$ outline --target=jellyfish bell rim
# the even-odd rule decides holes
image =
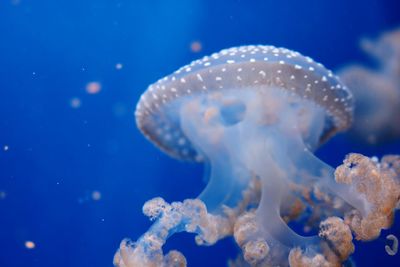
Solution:
[[[338,132],[346,130],[351,125],[353,117],[353,102],[352,94],[339,78],[321,64],[314,61],[310,58],[288,49],[262,45],[250,45],[248,46],[232,47],[194,61],[171,74],[150,85],[140,98],[136,106],[135,117],[137,126],[143,135],[153,144],[168,155],[179,160],[201,162],[205,159],[191,146],[191,142],[186,138],[179,125],[172,123],[165,114],[160,113],[167,105],[186,98],[207,94],[211,92],[221,92],[232,89],[269,87],[273,86],[288,91],[292,90],[300,98],[305,97],[315,104],[321,106],[326,112],[326,116],[333,121],[320,137],[320,145]],[[160,124],[156,119],[162,122],[165,128],[173,128],[179,139],[187,142],[188,149],[178,151],[176,143],[165,142],[161,134],[156,133],[162,131]],[[315,87],[313,93],[306,96],[306,92],[310,83]],[[296,77],[301,77],[300,86],[295,81]],[[234,71],[235,77],[225,75]],[[252,83],[256,74],[257,80],[257,84]],[[247,71],[247,75],[238,76]],[[330,101],[325,100],[329,96]],[[322,87],[322,83],[327,85]]]

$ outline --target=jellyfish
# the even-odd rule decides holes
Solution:
[[[382,34],[377,40],[371,40],[365,39],[361,42],[361,46],[366,53],[373,59],[376,64],[375,68],[354,64],[347,66],[340,71],[339,74],[345,84],[351,88],[356,102],[354,123],[350,132],[358,139],[370,144],[377,144],[400,138],[400,28]]]
[[[186,259],[179,251],[173,250],[164,255],[162,247],[171,235],[181,232],[196,233],[195,241],[199,245],[212,245],[224,237],[232,236],[242,252],[230,265],[236,266],[339,266],[354,252],[353,233],[359,240],[370,240],[376,238],[381,230],[390,226],[400,195],[399,179],[400,171],[400,157],[393,155],[378,161],[359,154],[350,154],[336,170],[317,158],[313,152],[333,135],[348,128],[352,120],[353,100],[350,92],[333,73],[311,59],[288,49],[261,45],[230,48],[195,61],[153,84],[141,97],[135,113],[137,124],[143,135],[165,153],[179,160],[204,163],[207,185],[198,197],[180,202],[168,203],[159,196],[143,204],[143,213],[155,222],[137,241],[123,240],[114,258],[114,265],[120,267],[145,266],[186,266]],[[304,230],[317,229],[317,234],[301,233],[288,225],[291,221],[304,224]]]

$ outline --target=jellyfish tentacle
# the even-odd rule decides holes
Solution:
[[[325,189],[344,200],[348,204],[356,209],[362,213],[360,214],[367,214],[368,208],[368,204],[366,200],[361,196],[352,188],[344,184],[337,183],[335,180],[334,169],[319,159],[310,152],[305,152],[302,158],[301,165],[297,165],[301,168],[300,166],[307,166],[306,172],[312,180],[311,181],[314,186],[318,186]],[[304,179],[305,182],[308,179]]]
[[[287,170],[281,168],[286,165],[284,157],[278,154],[282,152],[279,148],[275,147],[274,142],[269,142],[262,134],[253,136],[242,136],[242,141],[244,145],[244,151],[235,154],[241,154],[247,167],[255,173],[261,179],[262,187],[262,193],[260,203],[257,209],[257,217],[259,221],[260,227],[276,240],[288,247],[299,246],[309,246],[318,242],[318,237],[314,236],[307,237],[299,235],[291,229],[281,217],[280,212],[281,203],[285,195],[288,195],[288,175]],[[254,144],[258,146],[253,146],[246,140],[250,140]],[[245,124],[241,127],[247,128],[249,126]],[[251,155],[257,155],[256,157]]]
[[[229,205],[233,200],[238,198],[234,196],[234,192],[238,190],[234,180],[232,179],[233,175],[232,170],[226,167],[228,163],[230,165],[228,158],[217,160],[213,159],[210,164],[211,164],[211,169],[209,181],[205,189],[201,193],[198,197],[200,199],[206,204],[210,212],[217,212],[224,205]]]
[[[319,239],[315,236],[306,237],[300,235],[293,231],[281,217],[280,214],[280,208],[284,193],[284,189],[287,188],[287,183],[282,182],[282,180],[276,179],[282,173],[277,170],[273,170],[270,168],[268,174],[260,174],[263,185],[262,186],[262,197],[257,212],[260,223],[262,227],[267,229],[268,233],[281,243],[288,247],[301,246],[308,246],[316,243]]]
[[[234,160],[229,153],[228,147],[232,144],[226,143],[225,133],[225,128],[221,123],[218,117],[219,110],[212,106],[204,105],[205,99],[194,100],[182,106],[180,120],[181,126],[187,138],[193,142],[199,152],[203,153],[209,166],[210,170],[208,182],[206,187],[198,197],[205,203],[209,211],[214,212],[220,212],[223,205],[234,206],[241,197],[241,192],[246,186],[250,177],[246,175],[246,171],[241,168],[239,163]],[[216,149],[220,153],[213,153]]]

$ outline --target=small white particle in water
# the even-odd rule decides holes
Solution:
[[[236,62],[233,60],[228,60],[226,61],[228,64],[232,64]]]
[[[34,249],[36,246],[36,244],[32,241],[25,241],[25,247],[28,249]]]
[[[101,86],[100,82],[94,81],[87,83],[86,86],[86,92],[89,94],[96,94],[100,92],[101,90]]]
[[[97,201],[101,199],[101,193],[98,191],[96,190],[92,192],[91,195],[92,200]]]
[[[295,65],[295,69],[301,69],[303,68],[299,65]]]
[[[70,102],[70,106],[75,109],[79,108],[81,105],[81,100],[79,98],[75,97],[71,99]]]
[[[202,49],[202,43],[199,41],[193,41],[190,45],[190,50],[195,53],[200,52]]]
[[[398,241],[397,237],[392,234],[388,235],[385,239],[393,241],[393,243],[392,247],[391,247],[387,245],[386,244],[385,249],[388,254],[388,255],[393,256],[397,254],[398,250]]]
[[[3,148],[4,151],[8,151],[9,150],[9,146],[7,145],[6,144]]]

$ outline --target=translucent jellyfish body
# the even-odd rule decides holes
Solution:
[[[351,230],[355,231],[358,239],[366,240],[375,238],[380,230],[389,226],[399,197],[399,158],[394,156],[387,158],[384,165],[359,155],[351,155],[339,169],[335,170],[314,156],[313,152],[320,144],[338,131],[346,129],[350,125],[352,117],[352,96],[340,80],[319,63],[290,50],[268,46],[245,46],[225,50],[194,62],[152,85],[142,96],[137,106],[136,115],[137,125],[144,135],[166,153],[178,159],[202,162],[207,166],[208,183],[204,190],[197,198],[169,204],[161,198],[155,198],[144,205],[143,212],[155,221],[151,228],[135,242],[124,240],[115,256],[114,263],[120,267],[145,266],[186,266],[186,261],[183,255],[175,250],[163,255],[162,246],[170,235],[184,231],[198,234],[195,241],[200,245],[211,245],[226,236],[233,236],[243,253],[230,266],[337,266],[347,259],[354,249]],[[305,229],[318,228],[318,235],[302,236],[287,225],[294,220],[304,223]],[[378,191],[373,189],[382,174],[386,177]]]
[[[360,65],[350,65],[341,70],[339,74],[343,81],[353,91],[356,104],[354,124],[351,130],[355,137],[372,144],[381,143],[393,139],[398,139],[400,136],[400,28],[385,33],[376,40],[364,40],[361,43],[363,49],[377,63],[375,68],[370,68]]]

